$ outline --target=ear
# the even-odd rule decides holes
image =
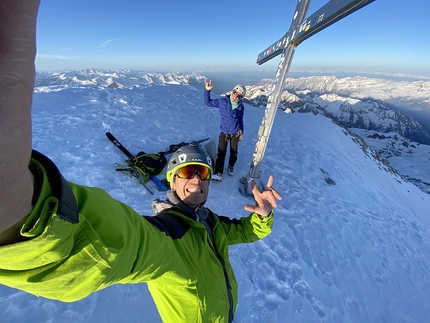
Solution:
[[[175,182],[176,176],[172,175],[171,184],[171,191],[174,192],[175,192]]]

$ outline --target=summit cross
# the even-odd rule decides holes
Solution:
[[[242,177],[240,181],[245,187],[245,194],[252,196],[251,181],[254,180],[259,188],[263,188],[260,179],[261,173],[260,168],[264,155],[276,113],[284,86],[286,78],[296,47],[303,41],[327,27],[343,18],[376,0],[331,0],[324,5],[313,14],[305,19],[311,0],[298,0],[291,24],[290,28],[285,35],[258,55],[257,62],[260,65],[281,54],[281,57],[275,77],[273,87],[269,95],[263,120],[258,132],[258,138],[249,170],[246,177]]]

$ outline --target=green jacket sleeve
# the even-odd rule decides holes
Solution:
[[[30,169],[37,179],[38,186],[33,201],[34,208],[20,232],[28,240],[0,248],[0,283],[15,288],[23,290],[38,296],[65,301],[74,301],[85,297],[95,291],[116,283],[140,282],[155,278],[163,274],[172,264],[167,254],[160,251],[171,247],[171,241],[128,206],[114,199],[101,189],[81,186],[69,183],[78,204],[79,212],[75,221],[59,216],[59,208],[65,193],[55,194],[59,186],[47,173],[46,166],[32,158]],[[68,204],[67,209],[74,209]]]
[[[133,209],[109,196],[104,190],[77,185],[64,180],[53,163],[42,155],[32,159],[29,167],[36,179],[37,184],[33,201],[33,209],[22,228],[20,234],[28,240],[0,247],[0,283],[38,296],[70,302],[84,298],[93,292],[115,284],[146,282],[164,321],[172,322],[184,317],[186,322],[198,321],[197,317],[204,322],[212,321],[221,322],[236,307],[238,286],[228,256],[228,245],[255,241],[270,233],[273,223],[273,215],[263,219],[254,213],[247,217],[236,219],[215,216],[213,244],[205,225],[180,213],[158,220],[177,229],[172,221],[179,221],[183,226],[181,230],[164,231],[149,222],[155,219],[140,216]],[[231,289],[231,298],[225,300],[226,287]],[[225,285],[226,274],[230,286]],[[168,234],[175,233],[175,238]]]
[[[222,216],[218,216],[221,225],[226,234],[227,239],[227,243],[230,245],[241,243],[250,243],[256,241],[265,237],[271,233],[274,221],[273,211],[269,216],[262,218],[259,217],[257,213],[252,213],[247,217],[243,217],[239,219],[231,219]]]

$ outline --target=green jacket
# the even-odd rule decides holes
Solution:
[[[38,183],[33,200],[34,209],[21,229],[21,234],[30,239],[0,248],[0,283],[39,296],[69,302],[79,300],[110,285],[146,282],[162,319],[166,322],[231,322],[237,303],[237,283],[228,256],[228,245],[255,241],[270,234],[273,223],[273,215],[262,219],[255,213],[238,220],[220,216],[205,208],[207,219],[199,221],[180,203],[154,216],[141,216],[128,206],[114,199],[103,190],[66,182],[50,159],[34,151],[33,157],[29,166]]]

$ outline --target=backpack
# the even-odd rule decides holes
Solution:
[[[143,170],[148,173],[153,175],[157,175],[161,173],[161,172],[167,164],[167,160],[164,154],[164,153],[155,154],[151,153],[146,153],[142,151],[138,153],[133,161],[135,165]]]

